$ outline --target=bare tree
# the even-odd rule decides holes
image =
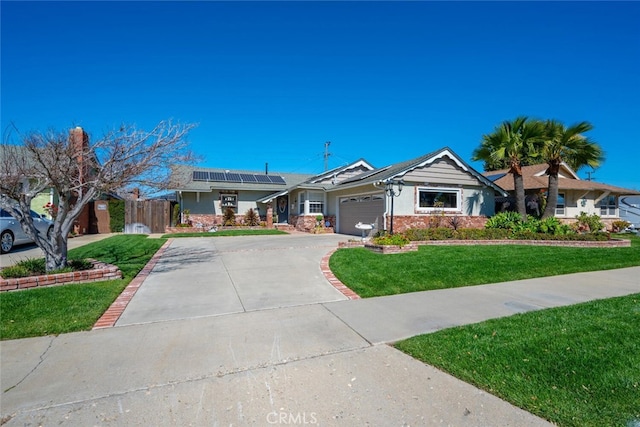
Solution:
[[[167,188],[171,164],[193,163],[194,157],[188,148],[187,133],[196,126],[192,124],[176,124],[169,121],[163,121],[150,131],[138,130],[135,126],[127,125],[108,132],[98,140],[92,143],[81,128],[64,131],[33,132],[20,137],[20,144],[11,144],[5,140],[0,146],[0,206],[20,222],[22,228],[44,252],[47,271],[63,268],[67,263],[67,237],[84,207],[100,194],[114,192],[133,186],[143,186],[160,189]],[[51,188],[55,191],[59,199],[53,230],[50,236],[41,235],[35,227],[30,212],[31,202],[36,195]]]

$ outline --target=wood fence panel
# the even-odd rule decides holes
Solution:
[[[125,233],[139,234],[164,233],[166,227],[170,226],[170,202],[165,200],[149,200],[141,201],[127,200],[125,207]]]

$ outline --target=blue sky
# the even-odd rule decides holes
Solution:
[[[163,118],[200,124],[190,135],[193,150],[204,158],[202,166],[263,171],[266,161],[270,171],[316,173],[324,169],[324,141],[331,141],[329,168],[364,158],[377,167],[410,159],[447,145],[481,172],[482,164],[469,161],[482,136],[504,120],[523,115],[545,119],[556,118],[567,124],[585,120],[596,126],[589,134],[606,152],[606,162],[592,175],[600,182],[640,190],[640,137],[640,2],[93,2],[1,2],[1,121],[3,133],[12,122],[22,132],[80,125],[96,137],[107,129],[129,122],[148,129]]]

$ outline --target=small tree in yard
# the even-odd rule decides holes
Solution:
[[[139,130],[134,126],[122,126],[118,129],[107,132],[102,138],[92,143],[80,128],[75,128],[69,133],[65,131],[32,132],[19,137],[19,145],[5,141],[0,144],[0,206],[20,222],[22,228],[44,252],[47,271],[63,268],[67,263],[67,238],[82,210],[89,202],[102,193],[112,192],[136,185],[159,189],[168,188],[169,164],[190,163],[195,159],[188,149],[186,138],[194,124],[176,124],[169,121],[163,121],[150,131]],[[49,238],[38,232],[29,213],[32,199],[38,194],[52,187],[59,198],[53,230]]]
[[[260,219],[257,213],[251,208],[245,213],[244,220],[244,224],[248,226],[255,226],[259,225],[260,221]]]

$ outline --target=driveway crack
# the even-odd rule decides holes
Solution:
[[[51,348],[56,337],[52,336],[50,341],[47,347],[39,357],[39,361],[22,379],[15,384],[3,391],[3,393],[6,393],[13,389],[17,387],[22,383],[32,374],[38,369],[40,365],[44,362],[46,354],[48,353]]]

